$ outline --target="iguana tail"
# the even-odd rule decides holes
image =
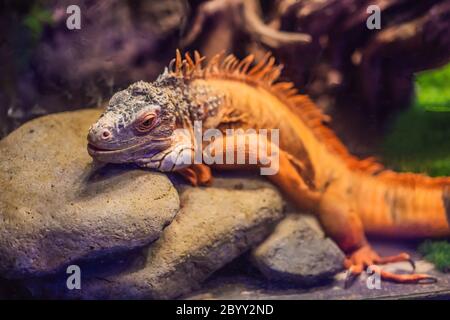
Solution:
[[[433,178],[418,174],[404,173],[397,173],[390,171],[384,171],[375,176],[369,177],[361,177],[360,181],[355,183],[356,190],[355,204],[366,231],[370,233],[398,237],[437,237],[450,235],[449,223],[450,219],[450,178]]]

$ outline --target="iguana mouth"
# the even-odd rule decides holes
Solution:
[[[110,149],[102,148],[98,147],[91,143],[88,143],[87,147],[88,151],[88,153],[92,156],[94,156],[102,154],[108,154],[121,153],[125,151],[130,150],[130,151],[135,148],[140,146],[141,145],[137,145],[129,147],[118,149]]]
[[[139,153],[147,149],[151,146],[151,149],[156,149],[166,147],[169,143],[170,139],[153,139],[142,143],[138,144],[127,147],[115,149],[108,149],[99,147],[91,143],[88,143],[87,150],[90,156],[97,159],[101,161],[122,162],[131,161],[134,154]]]
[[[108,152],[120,150],[121,149],[110,149],[100,148],[90,143],[88,145],[88,149],[93,151],[96,152]]]

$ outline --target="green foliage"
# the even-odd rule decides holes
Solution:
[[[23,22],[26,27],[30,30],[32,36],[35,40],[39,39],[42,33],[43,29],[46,24],[51,24],[53,21],[51,12],[40,5],[35,3],[29,13],[24,17]]]
[[[426,240],[418,248],[419,252],[423,255],[425,259],[435,264],[436,268],[444,272],[450,272],[450,243],[446,241],[436,241]]]
[[[449,64],[440,69],[422,72],[417,76],[416,83],[417,101],[419,105],[424,107],[426,110],[435,111],[450,111],[450,64]]]
[[[387,163],[393,166],[396,170],[406,172],[421,172],[433,176],[450,176],[450,171],[450,64],[434,72],[430,71],[419,74],[416,81],[417,89],[417,99],[411,108],[400,115],[396,120],[391,131],[385,139],[383,147],[383,155]]]

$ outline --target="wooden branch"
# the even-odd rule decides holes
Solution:
[[[282,46],[301,45],[308,45],[311,41],[311,37],[306,34],[294,32],[286,32],[277,30],[265,24],[262,20],[259,14],[260,10],[259,5],[256,0],[213,0],[200,5],[189,31],[182,41],[182,47],[189,46],[201,36],[207,36],[208,33],[215,33],[210,28],[206,28],[207,21],[212,18],[221,19],[228,19],[229,28],[234,30],[235,33],[243,32],[249,35],[256,41],[265,45],[270,48],[275,49]]]
[[[259,11],[257,2],[254,0],[243,0],[242,14],[245,28],[256,40],[273,49],[276,49],[282,46],[287,46],[300,45],[302,46],[311,44],[311,36],[307,34],[296,32],[286,32],[277,30],[265,24],[257,13]]]

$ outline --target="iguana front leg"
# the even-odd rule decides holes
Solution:
[[[211,155],[216,159],[221,159],[220,163],[215,162],[211,165],[215,168],[229,170],[246,169],[270,167],[273,165],[274,157],[278,157],[278,169],[275,174],[265,176],[275,184],[280,187],[284,194],[299,207],[309,211],[317,209],[320,200],[321,194],[317,191],[310,188],[302,177],[300,168],[303,167],[298,163],[293,163],[290,155],[286,152],[278,148],[278,146],[270,142],[263,136],[252,134],[235,134],[216,139],[210,144],[205,152],[207,157]],[[237,159],[239,152],[244,159],[244,164],[232,163],[227,163],[227,153],[228,158]],[[267,150],[268,152],[259,152],[262,143],[264,146],[263,150]],[[251,164],[249,159],[256,159],[256,163]]]

